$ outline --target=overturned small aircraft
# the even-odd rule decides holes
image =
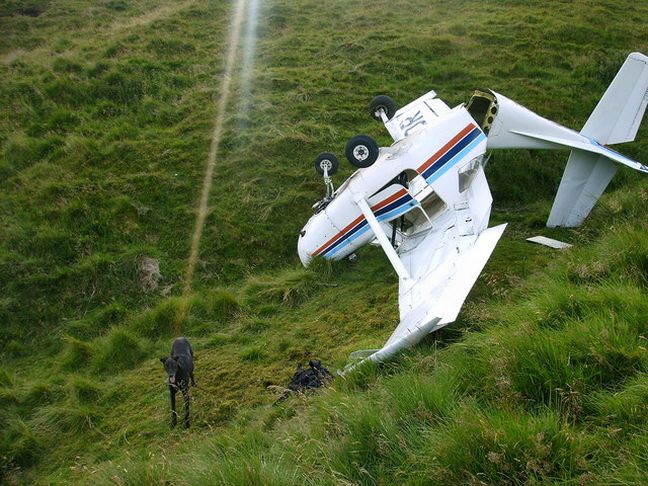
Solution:
[[[398,110],[391,98],[382,95],[375,97],[370,106],[371,115],[383,123],[394,140],[390,147],[379,148],[375,141],[366,135],[355,136],[346,145],[345,156],[358,169],[335,191],[330,177],[338,168],[338,159],[328,151],[315,158],[315,169],[323,175],[327,190],[326,197],[314,205],[315,213],[300,232],[298,251],[302,263],[307,266],[313,257],[339,260],[352,255],[362,245],[378,241],[399,277],[400,323],[382,349],[365,352],[365,357],[346,371],[366,360],[380,362],[417,343],[427,334],[455,321],[465,300],[503,233],[506,224],[488,228],[492,198],[484,172],[488,149],[571,149],[570,155],[547,223],[549,227],[576,227],[584,221],[616,172],[616,162],[648,174],[648,167],[611,149],[607,145],[634,141],[648,102],[648,56],[632,52],[628,57],[580,132],[569,129],[538,115],[500,94],[489,90],[476,90],[469,102],[451,109],[431,91]]]

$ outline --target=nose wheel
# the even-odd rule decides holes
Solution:
[[[329,152],[323,152],[316,157],[314,164],[317,173],[323,176],[326,189],[326,195],[323,201],[326,205],[331,200],[334,192],[334,189],[331,177],[337,170],[339,165],[339,161],[335,155]]]
[[[323,152],[316,157],[314,164],[316,171],[321,175],[333,175],[337,171],[339,164],[337,157],[333,154],[329,152]]]

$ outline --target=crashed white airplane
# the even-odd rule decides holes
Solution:
[[[429,333],[455,321],[465,300],[505,229],[505,224],[488,228],[492,198],[484,172],[488,149],[571,149],[570,155],[547,223],[549,227],[575,227],[582,223],[614,175],[618,163],[648,174],[647,167],[612,150],[606,145],[633,141],[648,103],[648,56],[634,52],[627,59],[580,132],[574,131],[542,117],[493,91],[476,91],[468,104],[450,108],[431,91],[397,111],[390,97],[378,96],[371,103],[371,114],[382,121],[395,141],[389,148],[381,148],[369,137],[362,135],[349,140],[345,155],[358,169],[334,192],[330,178],[339,163],[333,154],[323,152],[315,161],[316,170],[325,177],[327,196],[315,205],[316,211],[300,232],[298,251],[302,263],[307,266],[313,257],[339,260],[354,254],[359,247],[377,240],[399,277],[400,323],[382,348],[366,354],[364,360],[379,362],[418,342]]]

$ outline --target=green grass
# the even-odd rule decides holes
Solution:
[[[551,231],[543,227],[568,154],[515,151],[496,152],[487,170],[495,202],[492,223],[511,223],[456,322],[391,364],[366,368],[314,395],[292,397],[275,407],[276,388],[287,383],[296,365],[316,356],[332,369],[344,367],[351,351],[380,347],[397,323],[397,280],[378,248],[362,249],[357,264],[320,262],[303,270],[296,255],[296,235],[324,190],[309,161],[324,149],[340,154],[348,137],[364,132],[388,145],[388,134],[366,116],[370,97],[385,92],[402,104],[433,88],[452,105],[466,101],[475,87],[490,87],[573,129],[580,128],[629,51],[648,52],[647,6],[626,0],[530,4],[522,2],[329,2],[273,0],[261,2],[254,70],[247,88],[235,74],[193,289],[182,297],[183,281],[224,66],[232,3],[209,1],[0,1],[0,362],[0,482],[11,484],[422,484],[506,484],[563,482],[570,484],[640,484],[648,473],[647,345],[648,288],[647,181],[623,168],[583,228]],[[167,354],[176,332],[190,337],[197,356],[191,430],[168,430],[168,398],[158,357]],[[538,232],[574,243],[574,249],[560,253],[523,241]],[[643,126],[635,143],[620,148],[632,158],[648,161],[648,128]],[[141,271],[146,258],[159,262],[160,275],[152,286]],[[352,172],[343,163],[336,184]]]

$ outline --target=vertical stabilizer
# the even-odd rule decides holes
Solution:
[[[618,165],[604,156],[574,149],[570,154],[566,167],[547,222],[548,227],[578,227],[590,213],[595,203],[600,197],[616,172]]]
[[[605,149],[600,145],[628,142],[634,140],[648,103],[648,57],[639,53],[632,53],[628,57],[585,124],[580,134],[594,141],[593,145]],[[567,164],[547,223],[547,227],[575,227],[580,225],[588,215],[616,172],[617,166],[610,155],[598,154],[583,150],[573,149]]]
[[[648,57],[640,53],[632,53],[628,57],[592,113],[581,131],[582,134],[602,144],[613,144],[629,142],[634,140],[648,103]]]

